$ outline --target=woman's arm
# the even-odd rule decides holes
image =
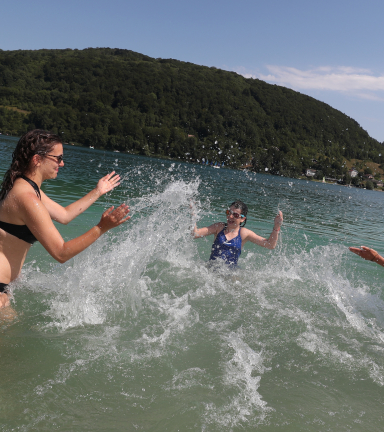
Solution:
[[[252,231],[247,229],[246,232],[246,236],[243,240],[243,243],[249,241],[263,247],[270,249],[275,249],[278,239],[278,235],[281,226],[283,222],[283,215],[280,210],[274,220],[274,227],[268,239],[262,238],[264,237],[259,236]],[[245,230],[245,228],[242,229]]]
[[[358,255],[366,260],[372,261],[384,267],[384,257],[380,256],[378,252],[370,248],[363,246],[360,247],[362,248],[351,247],[348,249],[352,252]]]
[[[71,204],[66,207],[63,207],[51,199],[41,190],[41,194],[42,202],[47,209],[52,219],[63,224],[67,224],[92,205],[99,197],[113,189],[120,184],[120,177],[113,172],[100,179],[96,187],[96,188],[80,199]]]
[[[59,262],[63,263],[83,251],[93,243],[103,234],[109,230],[127,221],[131,217],[127,216],[129,210],[128,206],[124,203],[114,210],[113,206],[104,212],[99,223],[84,234],[72,240],[65,242],[51,220],[50,215],[42,202],[36,196],[30,195],[30,200],[22,200],[20,207],[22,218],[28,227],[37,239],[53,258]]]

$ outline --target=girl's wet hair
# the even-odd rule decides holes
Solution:
[[[12,188],[16,179],[25,173],[30,167],[30,162],[35,154],[41,155],[43,156],[51,151],[54,145],[63,143],[62,142],[61,138],[57,135],[45,130],[37,129],[25,133],[20,139],[12,155],[12,162],[10,167],[4,176],[0,192],[0,201],[4,199]]]
[[[247,205],[243,202],[239,200],[235,200],[230,206],[240,210],[242,215],[245,217],[247,216],[248,209]],[[247,219],[245,219],[245,220],[240,226],[244,227],[246,223]]]

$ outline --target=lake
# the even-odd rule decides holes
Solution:
[[[67,226],[57,226],[66,241],[85,232],[99,221],[102,212],[111,205],[127,202],[131,209],[131,220],[106,234],[82,254],[64,264],[57,264],[37,242],[30,250],[21,277],[12,284],[14,317],[0,320],[1,385],[0,390],[0,431],[260,431],[265,432],[286,431],[383,431],[384,409],[384,268],[349,253],[347,246],[369,246],[384,253],[384,193],[281,177],[89,149],[65,145],[64,164],[56,180],[46,182],[41,189],[60,204],[67,205],[94,188],[99,178],[113,170],[122,176],[122,183]],[[240,269],[230,273],[223,267],[213,271],[206,266],[213,238],[193,240],[190,234],[193,221],[188,206],[194,202],[198,227],[225,220],[225,210],[234,199],[242,199],[249,207],[247,227],[268,238],[278,209],[285,214],[277,249],[270,251],[247,242],[239,260]],[[9,166],[16,138],[0,136],[0,177]]]

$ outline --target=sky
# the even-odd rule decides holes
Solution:
[[[375,139],[384,143],[384,0],[324,0],[320,2],[313,0],[151,0],[67,0],[63,1],[51,0],[2,0],[0,19],[0,50],[23,50],[104,47],[128,49],[155,58],[170,58],[236,72],[248,78],[257,78],[272,84],[284,86],[308,95],[326,103],[354,119]]]

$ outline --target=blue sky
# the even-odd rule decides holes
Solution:
[[[324,0],[320,2],[312,0],[215,0],[175,1],[131,0],[73,0],[59,1],[2,0],[0,20],[0,49],[7,50],[48,48],[53,49],[99,47],[125,48],[156,58],[171,58],[237,72],[247,77],[255,77],[273,84],[283,85],[327,103],[355,120],[375,139],[384,142],[384,4],[383,0]]]

